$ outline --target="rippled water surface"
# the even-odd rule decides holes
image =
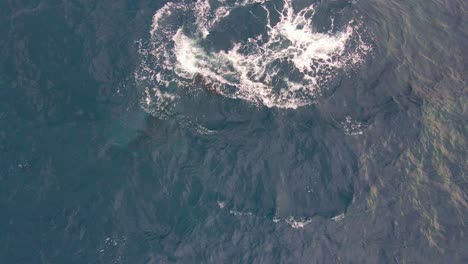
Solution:
[[[326,0],[122,1],[30,1],[1,1],[0,7],[0,152],[0,263],[467,263],[468,257],[465,248],[468,217],[466,60],[468,31],[465,1],[453,0],[362,1]]]

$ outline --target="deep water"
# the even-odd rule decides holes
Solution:
[[[160,23],[165,31],[155,31],[155,16],[169,1],[127,0],[79,1],[4,1],[0,1],[0,232],[0,263],[467,263],[468,183],[466,60],[468,51],[467,1],[457,0],[291,1],[295,12],[314,5],[315,14],[309,18],[312,32],[326,35],[306,35],[302,24],[293,24],[303,31],[277,31],[292,38],[301,32],[299,41],[283,40],[268,45],[268,18],[273,26],[280,22],[284,0],[257,1],[238,7],[235,0],[211,1],[211,6],[232,6],[231,14],[202,35],[192,7]],[[243,46],[240,51],[262,61],[266,74],[256,68],[235,68],[235,63],[245,61],[221,54],[260,34],[259,46],[289,51],[269,53],[255,46]],[[302,49],[311,36],[330,41],[303,57]],[[194,44],[183,49],[171,38],[178,29]],[[340,50],[338,39],[352,21],[355,30]],[[297,57],[313,61],[304,75]],[[171,53],[169,67],[164,66],[163,54]],[[197,1],[173,1],[186,8]],[[291,91],[292,82],[307,90]],[[260,54],[284,56],[275,61]],[[168,53],[155,51],[162,46]]]

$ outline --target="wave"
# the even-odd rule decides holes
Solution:
[[[194,3],[189,1],[170,2],[156,12],[154,16],[148,46],[139,48],[143,63],[134,75],[145,89],[144,108],[151,112],[166,110],[176,104],[181,90],[202,87],[229,98],[240,99],[256,104],[261,104],[268,107],[289,108],[293,109],[313,103],[322,88],[341,71],[360,64],[365,56],[372,48],[362,38],[362,24],[353,19],[341,26],[335,24],[336,14],[328,17],[328,30],[322,33],[313,25],[319,4],[313,4],[300,9],[295,7],[291,0],[280,1],[279,7],[271,1],[264,0],[222,1],[199,0]],[[215,34],[221,30],[224,25],[240,19],[253,19],[260,29],[248,29],[243,32],[233,32],[225,49],[217,47]],[[258,34],[246,38],[245,35],[252,35],[251,30]]]

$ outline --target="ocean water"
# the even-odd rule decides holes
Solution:
[[[0,1],[0,263],[468,263],[466,227],[468,222],[467,145],[467,109],[466,68],[468,40],[466,0],[413,0],[401,1],[291,0],[57,1],[30,1]]]

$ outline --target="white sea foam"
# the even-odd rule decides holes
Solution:
[[[221,209],[225,208],[226,204],[226,202],[222,201],[217,201],[218,207]]]
[[[343,213],[341,214],[340,214],[331,218],[333,221],[338,222],[344,219],[345,218],[345,214]]]
[[[309,219],[296,219],[293,217],[290,217],[284,221],[289,224],[292,228],[296,229],[300,229],[305,227],[307,225],[313,220]]]
[[[364,134],[363,130],[364,126],[362,123],[352,119],[350,116],[347,116],[345,120],[341,122],[344,132],[346,135],[355,136],[363,135]]]
[[[370,50],[370,46],[364,42],[359,32],[361,25],[352,20],[340,30],[331,29],[327,32],[316,32],[312,20],[317,8],[313,4],[301,10],[294,10],[292,0],[284,0],[281,10],[271,8],[265,0],[221,1],[199,0],[194,3],[190,1],[176,3],[170,2],[160,9],[154,14],[149,46],[140,50],[143,60],[140,68],[134,76],[146,87],[144,104],[159,108],[163,108],[175,103],[178,91],[174,87],[190,89],[195,86],[206,86],[229,98],[241,99],[268,107],[295,108],[313,103],[320,89],[341,70],[360,63],[364,55]],[[213,51],[202,42],[207,38],[212,30],[231,15],[231,11],[240,8],[248,8],[254,4],[260,5],[265,11],[266,20],[264,33],[246,40],[235,41],[228,50]],[[272,12],[278,12],[279,21],[273,23]],[[188,27],[184,20],[194,21],[194,27]],[[334,24],[334,18],[330,17],[331,23]],[[196,80],[202,80],[200,85]]]
[[[234,210],[230,210],[229,213],[235,216],[253,216],[253,213],[251,212],[245,212]]]

